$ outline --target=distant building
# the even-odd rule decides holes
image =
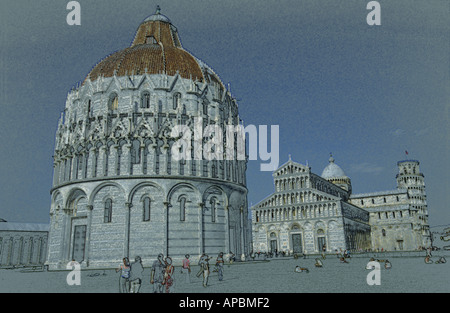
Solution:
[[[417,250],[431,245],[428,221],[428,217],[423,176],[418,169],[419,161],[404,161],[398,162],[397,189],[391,191],[352,195],[351,180],[335,162],[334,158],[330,157],[329,163],[320,176],[312,173],[310,167],[289,160],[273,173],[275,188],[275,192],[252,207],[253,252],[261,252],[318,253],[322,252],[324,245],[327,252],[349,249],[357,251],[366,250],[392,251],[397,250]]]
[[[0,268],[16,267],[43,266],[46,259],[49,224],[18,223],[10,223],[0,218]]]
[[[370,219],[372,238],[372,249],[377,250],[414,250],[431,246],[431,236],[428,221],[428,215],[424,177],[419,168],[419,161],[413,160],[406,160],[397,162],[399,172],[396,177],[397,181],[397,189],[379,192],[355,194],[350,197],[350,202],[367,210],[370,214]]]

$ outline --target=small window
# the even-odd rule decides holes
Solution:
[[[87,102],[87,113],[88,117],[91,117],[92,115],[92,101],[89,99]]]
[[[110,97],[109,105],[109,109],[112,111],[114,111],[118,109],[118,98],[117,94],[113,93]]]
[[[148,92],[144,92],[141,97],[141,108],[148,108],[146,109],[150,108],[150,93]]]
[[[104,215],[104,223],[110,223],[112,219],[112,201],[111,199],[107,199],[105,202]]]
[[[386,232],[385,229],[382,229],[382,236],[385,237],[386,236]]]
[[[145,197],[143,203],[143,221],[150,221],[150,213],[151,201],[149,197]]]
[[[207,101],[203,101],[203,114],[207,115],[208,113],[208,105]]]
[[[156,39],[152,36],[146,36],[146,44],[156,44],[158,43]]]
[[[179,93],[175,93],[173,97],[173,108],[174,110],[178,108],[181,104],[181,94]]]

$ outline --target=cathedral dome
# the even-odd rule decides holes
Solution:
[[[322,173],[321,177],[325,179],[342,177],[346,177],[346,175],[345,173],[340,166],[334,163],[334,158],[331,156],[329,160],[329,163],[325,168]]]
[[[195,80],[202,82],[217,83],[224,87],[224,85],[214,71],[187,51],[183,49],[178,34],[177,29],[166,16],[162,15],[158,6],[155,14],[149,16],[141,23],[137,31],[131,46],[110,55],[101,60],[98,64],[93,67],[86,79],[93,81],[100,77],[107,77],[133,75],[154,74],[166,74],[170,76],[174,76],[178,73],[183,78]]]

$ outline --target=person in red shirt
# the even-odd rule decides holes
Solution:
[[[190,265],[190,261],[189,259],[190,255],[186,253],[185,258],[182,263],[181,273],[185,274],[186,278],[186,283],[190,283],[190,274],[191,270]]]

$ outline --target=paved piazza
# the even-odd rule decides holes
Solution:
[[[273,259],[269,261],[259,261],[224,265],[224,280],[219,282],[217,272],[212,271],[207,288],[202,286],[202,279],[195,276],[199,269],[199,266],[192,266],[191,283],[187,284],[184,277],[180,272],[180,267],[176,267],[174,281],[174,292],[181,293],[319,293],[325,292],[330,293],[348,292],[352,293],[389,292],[412,292],[425,293],[450,292],[450,264],[426,264],[423,257],[393,257],[389,258],[393,268],[386,270],[382,265],[380,275],[382,284],[369,286],[366,279],[370,271],[365,268],[371,256],[355,256],[349,260],[349,264],[340,263],[336,256],[329,255],[323,262],[323,268],[314,268],[315,257],[310,256],[306,259],[282,258]],[[0,271],[0,292],[5,293],[35,292],[68,293],[116,293],[119,289],[119,274],[112,270],[87,270],[81,272],[81,286],[69,286],[66,281],[68,271],[41,272],[33,272],[23,269],[5,269]],[[144,268],[144,281],[140,293],[152,293],[150,282],[150,268]],[[309,272],[297,273],[293,271],[297,265],[308,268]],[[443,253],[432,255],[434,260]],[[450,261],[450,255],[447,251],[446,259]]]

